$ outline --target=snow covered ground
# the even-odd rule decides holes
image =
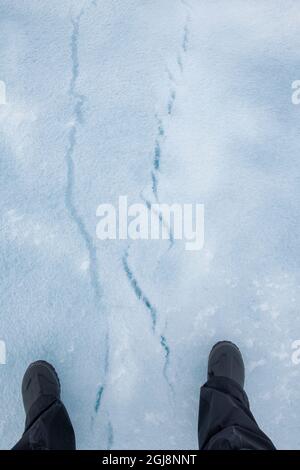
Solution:
[[[6,343],[6,365],[0,365],[0,448],[10,448],[22,434],[24,419],[20,390],[23,373],[29,362],[41,358],[51,361],[60,375],[64,400],[74,424],[79,449],[196,449],[199,387],[205,381],[207,355],[213,343],[221,339],[235,340],[244,354],[247,372],[246,388],[256,420],[279,448],[300,449],[300,367],[292,359],[292,343],[300,338],[299,204],[300,200],[300,106],[292,105],[292,82],[300,78],[300,11],[298,2],[285,0],[205,0],[0,0],[0,78],[6,85],[6,104],[0,104],[0,142],[1,280],[0,339]],[[116,204],[120,195],[127,195],[130,202],[205,203],[205,246],[200,252],[187,252],[182,241],[99,241],[96,236],[96,207],[102,203]]]

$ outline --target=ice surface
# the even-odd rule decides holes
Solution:
[[[300,78],[300,11],[297,2],[285,0],[263,1],[223,0],[86,0],[0,0],[0,80],[6,83],[7,103],[0,106],[1,306],[0,338],[6,344],[6,365],[0,365],[0,447],[11,448],[23,432],[24,415],[20,392],[21,378],[28,363],[41,357],[53,363],[61,378],[64,400],[75,426],[78,448],[117,449],[196,449],[199,387],[205,381],[207,354],[215,341],[226,338],[238,343],[244,355],[247,371],[246,387],[256,419],[278,448],[300,449],[300,367],[291,360],[293,341],[300,339],[299,304],[300,107],[291,104],[292,82]],[[96,207],[101,203],[117,203],[119,195],[128,195],[129,202],[205,203],[205,246],[201,252],[186,252],[182,242],[97,241],[96,235]]]

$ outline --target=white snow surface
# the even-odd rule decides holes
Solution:
[[[300,168],[300,107],[292,104],[292,82],[300,78],[300,11],[298,2],[287,0],[185,0],[0,0],[0,78],[6,85],[6,104],[0,105],[0,143],[1,281],[0,338],[6,344],[6,365],[0,365],[0,448],[11,448],[23,433],[24,417],[20,387],[27,364],[41,358],[53,363],[61,379],[63,400],[74,424],[79,449],[197,449],[197,428],[199,391],[206,378],[207,356],[214,342],[227,338],[237,343],[243,352],[246,368],[246,388],[256,420],[278,448],[300,449],[300,366],[292,362],[292,343],[300,338],[299,238]],[[96,209],[100,203],[117,204],[120,195],[127,195],[130,203],[158,200],[165,203],[203,203],[205,207],[205,245],[200,252],[186,251],[183,242],[114,240],[101,241],[96,238]]]

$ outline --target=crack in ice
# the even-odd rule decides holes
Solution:
[[[151,212],[155,213],[163,227],[164,227],[169,234],[169,238],[170,244],[169,250],[173,245],[174,243],[174,239],[173,232],[170,228],[166,221],[164,219],[161,213],[162,212],[158,212],[154,211],[152,204],[149,200],[144,197],[142,192],[141,191],[140,197],[146,206],[149,212]]]
[[[165,335],[161,335],[160,338],[160,343],[165,353],[165,362],[163,370],[163,374],[166,381],[170,389],[174,396],[174,390],[173,385],[170,381],[168,375],[168,370],[170,363],[170,346],[169,346]]]
[[[152,189],[152,193],[156,202],[159,203],[158,189],[159,183],[159,174],[161,170],[162,146],[165,135],[164,121],[156,115],[157,125],[157,136],[156,136],[153,154],[153,160],[151,173]],[[183,35],[181,45],[181,51],[178,55],[177,62],[182,74],[183,71],[183,60],[182,55],[187,53],[189,42],[189,30],[190,14],[188,13],[186,17],[186,21],[183,30]],[[167,101],[167,115],[171,118],[176,101],[176,83],[173,76],[169,70],[168,72],[169,81],[172,85],[170,88],[169,97]],[[174,243],[174,237],[172,228],[167,225],[160,213],[160,220],[169,231],[170,249]],[[151,210],[151,204],[147,199],[147,204],[148,210]],[[182,0],[182,4],[186,7],[190,8],[191,7]]]
[[[132,288],[136,296],[144,305],[147,309],[149,311],[152,323],[152,329],[154,333],[155,331],[157,319],[157,313],[156,309],[152,305],[148,298],[144,293],[141,288],[137,280],[134,276],[132,271],[129,266],[128,259],[129,254],[127,249],[124,254],[122,260],[124,270]]]
[[[97,414],[101,406],[101,402],[103,394],[104,391],[106,386],[106,382],[103,383],[105,384],[101,384],[98,389],[96,397],[95,406],[94,405],[95,413]],[[104,371],[104,375],[106,378],[109,368],[109,358],[110,354],[109,347],[109,337],[107,332],[105,339],[106,348],[105,352]]]
[[[95,413],[97,414],[101,405],[102,396],[104,391],[104,386],[100,386],[97,392],[96,399],[94,407]]]
[[[128,260],[129,252],[129,246],[123,256],[122,261],[124,270],[132,288],[138,300],[142,301],[144,305],[150,313],[151,318],[152,322],[152,330],[155,335],[155,331],[157,322],[157,311],[143,291],[140,285],[129,266]],[[165,335],[160,335],[160,345],[164,351],[165,363],[163,369],[163,375],[166,382],[172,393],[174,392],[173,387],[168,377],[168,373],[167,373],[170,363],[170,346],[169,346]]]
[[[75,182],[75,172],[74,155],[77,142],[77,138],[78,126],[83,124],[83,107],[86,100],[85,96],[77,92],[77,84],[80,73],[80,68],[78,52],[78,46],[80,34],[80,25],[81,19],[84,14],[84,9],[82,8],[79,14],[71,20],[72,26],[72,32],[70,42],[70,46],[72,70],[69,88],[69,95],[73,104],[73,115],[68,137],[68,145],[65,157],[67,168],[67,182],[65,196],[65,201],[66,207],[71,217],[75,223],[84,242],[89,256],[89,270],[91,283],[94,293],[95,301],[97,308],[100,308],[101,296],[101,290],[97,264],[97,251],[92,238],[76,206],[74,194]],[[104,378],[104,383],[98,388],[94,408],[95,415],[99,412],[106,384],[106,379]],[[107,377],[108,367],[108,342],[106,337],[106,353],[104,377]],[[113,442],[113,427],[109,420],[108,427],[108,438],[109,442]],[[92,3],[96,6],[95,2]]]
[[[74,103],[73,112],[73,119],[68,136],[69,142],[65,156],[67,167],[67,182],[65,196],[65,203],[71,217],[73,219],[84,242],[89,255],[89,268],[91,283],[94,291],[96,304],[99,306],[101,296],[101,292],[97,266],[97,255],[96,248],[83,220],[76,206],[74,195],[75,181],[75,173],[74,154],[77,142],[77,125],[83,124],[83,107],[86,97],[77,93],[76,86],[79,75],[78,43],[80,32],[80,21],[84,12],[82,9],[78,16],[72,20],[72,24],[73,28],[70,42],[72,66],[72,72],[69,90],[69,95]]]
[[[158,189],[159,183],[159,174],[161,170],[162,144],[165,137],[165,129],[163,120],[156,115],[157,125],[157,134],[155,140],[151,173],[152,189],[152,193],[156,202],[159,203]],[[152,329],[155,334],[157,319],[157,311],[143,291],[129,266],[128,260],[129,250],[129,246],[123,256],[122,261],[124,270],[137,299],[141,301],[149,312],[152,322]],[[183,35],[181,45],[181,51],[177,57],[177,63],[182,74],[183,72],[183,60],[182,55],[187,53],[189,42],[189,28],[190,16],[188,12],[183,30]],[[160,344],[164,351],[165,361],[163,372],[164,377],[173,394],[175,393],[173,387],[168,377],[168,370],[170,363],[170,349],[165,335],[160,335]],[[171,73],[169,73],[170,88],[169,97],[167,101],[167,115],[171,118],[176,101],[176,83]],[[160,222],[168,229],[170,245],[169,249],[174,245],[174,237],[172,229],[163,218],[162,214],[158,214]],[[151,211],[151,202],[143,196],[143,191],[141,191],[141,198],[146,205],[149,211]],[[191,7],[182,0],[182,4],[189,8]]]
[[[104,384],[100,385],[97,391],[95,403],[94,408],[95,414],[97,415],[101,407],[101,404],[104,392],[107,385],[106,380],[109,368],[109,355],[110,357],[109,344],[110,344],[108,334],[107,334],[105,339],[106,343],[105,361],[104,378],[105,376]],[[112,447],[114,442],[114,431],[113,426],[108,416],[107,432],[108,438],[107,444],[107,448],[109,451]]]
[[[108,425],[108,440],[107,449],[110,450],[112,449],[114,442],[114,437],[113,428],[111,422],[109,422]]]

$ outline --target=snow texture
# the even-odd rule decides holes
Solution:
[[[292,343],[300,338],[299,204],[300,200],[300,106],[292,105],[292,82],[300,78],[300,4],[290,0],[228,0],[168,0],[0,0],[0,78],[6,85],[6,104],[0,104],[0,136],[1,288],[0,338],[6,345],[6,365],[0,365],[0,445],[3,450],[14,445],[23,432],[24,418],[20,389],[23,374],[30,361],[43,358],[54,364],[61,378],[63,398],[74,424],[79,449],[196,449],[199,389],[206,376],[207,355],[214,342],[229,338],[241,347],[247,368],[246,388],[256,420],[279,448],[300,449],[300,366],[292,361]],[[120,195],[127,195],[130,203],[205,203],[205,247],[199,252],[186,252],[183,242],[172,239],[163,241],[99,241],[96,236],[96,208],[101,203],[117,204]]]

